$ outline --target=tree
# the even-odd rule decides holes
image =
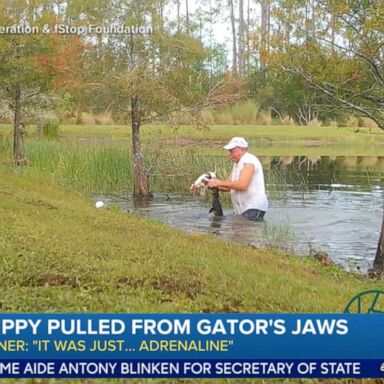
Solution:
[[[377,123],[378,127],[384,130],[384,5],[384,1],[362,0],[321,0],[312,3],[311,23],[304,24],[307,19],[303,14],[307,9],[295,4],[288,4],[289,12],[280,12],[280,17],[289,24],[294,35],[289,44],[285,44],[283,39],[276,39],[275,52],[271,54],[270,58],[279,69],[300,76],[311,88],[321,92],[330,99],[329,103],[340,109],[351,112],[358,116],[368,117]],[[381,273],[384,269],[384,219],[379,242],[373,267]]]
[[[0,6],[0,24],[9,32],[0,35],[0,86],[1,96],[7,100],[14,115],[14,134],[13,157],[16,164],[21,164],[25,162],[23,135],[23,113],[36,101],[38,96],[46,92],[50,85],[50,77],[43,70],[39,62],[39,58],[41,54],[54,51],[51,36],[40,33],[43,26],[53,16],[43,11],[46,2],[42,1],[31,2],[27,1],[6,0]]]
[[[134,198],[149,199],[151,195],[140,139],[140,129],[142,124],[157,119],[167,118],[175,111],[202,105],[202,101],[209,88],[209,71],[205,68],[204,61],[208,56],[208,52],[199,41],[189,34],[178,31],[172,32],[172,27],[161,10],[160,15],[153,11],[158,8],[164,9],[165,4],[164,0],[150,0],[143,2],[131,0],[117,0],[113,2],[102,0],[98,2],[90,1],[71,0],[65,11],[73,23],[119,26],[133,28],[132,32],[120,33],[100,33],[77,37],[61,37],[59,48],[60,55],[53,57],[44,56],[45,67],[50,69],[54,75],[57,88],[72,95],[80,111],[87,105],[103,105],[115,114],[122,116],[131,123],[132,137],[133,169],[134,179],[133,192]],[[191,30],[192,24],[188,18],[187,30]]]
[[[290,24],[294,37],[289,44],[285,44],[283,39],[275,39],[275,50],[269,57],[279,68],[289,73],[299,75],[310,87],[323,93],[333,100],[331,104],[360,116],[365,116],[375,121],[380,128],[384,129],[384,66],[383,62],[384,46],[384,11],[383,7],[378,7],[376,1],[343,1],[323,0],[316,3],[317,17],[311,16],[311,22],[306,24],[304,14],[308,14],[306,8],[290,8],[289,12],[279,12],[285,22]],[[313,19],[322,20],[316,24]],[[291,15],[289,20],[286,15]]]
[[[109,35],[108,45],[104,47],[105,58],[109,57],[110,61],[107,69],[103,70],[97,77],[101,79],[103,84],[99,84],[98,89],[104,89],[106,94],[111,96],[110,105],[129,117],[132,133],[133,170],[134,178],[133,194],[135,198],[150,199],[150,191],[147,172],[144,162],[144,155],[141,148],[140,131],[142,124],[157,119],[165,119],[175,112],[198,105],[202,100],[206,91],[209,78],[208,73],[204,67],[204,61],[208,53],[201,43],[190,35],[179,32],[172,33],[167,30],[167,23],[165,18],[159,19],[153,14],[154,1],[140,2],[125,0],[120,0],[113,3],[120,12],[109,11],[110,22],[116,25],[139,26],[153,30],[149,34],[135,33],[115,35]]]

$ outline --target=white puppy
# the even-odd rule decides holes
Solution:
[[[201,175],[191,184],[190,191],[194,194],[196,194],[198,190],[203,191],[203,187],[205,187],[209,180],[214,179],[216,179],[216,173],[211,171],[210,171]]]

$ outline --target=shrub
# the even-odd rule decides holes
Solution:
[[[295,124],[295,122],[293,118],[287,115],[282,118],[281,119],[281,124],[285,126],[294,126]]]
[[[210,125],[214,125],[215,123],[215,118],[213,112],[210,110],[206,110],[202,111],[202,120],[203,124]]]
[[[59,133],[59,124],[55,122],[44,122],[42,128],[43,133],[43,137],[44,137],[50,140],[54,140],[58,139]]]
[[[358,120],[358,125],[359,127],[363,127],[373,129],[371,128],[376,128],[378,127],[377,123],[373,120],[369,118],[365,117],[359,117]]]
[[[320,122],[317,118],[313,118],[315,119],[311,119],[308,123],[308,126],[318,127],[322,125],[321,120]]]
[[[347,118],[346,123],[348,128],[349,127],[358,127],[358,118],[352,115],[349,115]]]
[[[215,114],[215,123],[219,125],[233,125],[234,123],[233,118],[230,112],[228,111],[220,111]]]
[[[255,101],[249,100],[245,102],[238,105],[233,106],[230,110],[230,112],[232,116],[234,124],[253,124],[255,123],[257,114],[259,109],[259,105],[254,102]]]
[[[100,113],[95,116],[95,124],[102,125],[109,125],[114,124],[114,121],[112,117],[111,113],[107,112],[102,112],[104,113]]]
[[[95,117],[90,113],[83,112],[81,115],[80,122],[76,121],[76,124],[82,124],[82,123],[86,125],[94,125],[96,124],[95,119]]]
[[[256,123],[262,125],[266,125],[268,126],[272,124],[272,117],[270,111],[266,112],[262,111],[257,116]]]

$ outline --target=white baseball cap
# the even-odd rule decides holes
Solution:
[[[223,149],[230,150],[236,147],[244,148],[248,148],[248,144],[246,140],[242,137],[233,137],[226,146],[222,147],[225,148]]]

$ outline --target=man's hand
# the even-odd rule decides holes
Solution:
[[[210,188],[219,188],[222,184],[223,183],[219,180],[217,179],[213,179],[208,181],[207,186]]]

